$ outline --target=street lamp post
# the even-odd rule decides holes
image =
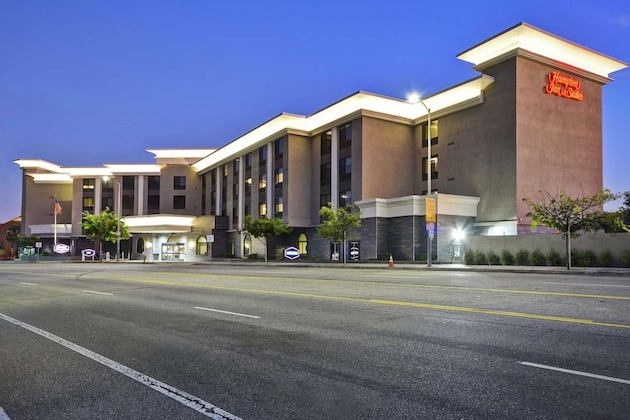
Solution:
[[[432,158],[431,151],[431,110],[418,94],[413,94],[408,96],[408,101],[411,103],[420,103],[426,109],[427,115],[427,190],[427,199],[431,192],[431,162]],[[432,267],[432,253],[433,231],[427,230],[427,267]],[[425,216],[426,218],[426,211]]]
[[[110,179],[115,182],[117,186],[116,199],[116,208],[115,210],[117,219],[116,242],[116,262],[119,262],[120,252],[120,240],[121,232],[120,227],[121,209],[122,191],[122,187],[119,181],[114,178],[104,177],[105,181]]]

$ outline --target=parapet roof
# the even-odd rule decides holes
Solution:
[[[568,67],[578,69],[592,74],[599,77],[603,81],[609,81],[609,74],[626,68],[628,64],[545,31],[529,24],[522,22],[505,31],[482,42],[459,54],[457,58],[474,64],[475,69],[480,70],[517,54],[527,52],[546,59],[552,64],[563,64]]]

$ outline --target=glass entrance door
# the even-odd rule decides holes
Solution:
[[[181,243],[166,243],[162,245],[162,261],[183,261],[185,254],[185,244]]]

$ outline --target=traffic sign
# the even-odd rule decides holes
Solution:
[[[299,258],[300,254],[299,250],[297,248],[293,247],[288,247],[284,250],[284,254],[285,258],[292,260]]]

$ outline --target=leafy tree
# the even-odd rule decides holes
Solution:
[[[623,206],[620,210],[620,213],[622,221],[625,225],[630,225],[630,192],[626,192],[622,195],[624,196]]]
[[[114,243],[118,240],[128,239],[131,236],[128,229],[124,221],[118,219],[117,215],[110,211],[109,207],[106,207],[104,211],[97,215],[92,214],[86,211],[83,212],[82,228],[90,240],[95,240],[99,242],[99,255],[102,255],[102,241],[108,241]],[[120,228],[120,235],[119,239],[116,233],[119,226]]]
[[[13,223],[6,231],[5,236],[6,240],[12,244],[13,253],[12,257],[14,257],[17,250],[19,246],[18,243],[19,236],[21,232],[21,225],[18,223]]]
[[[265,216],[255,219],[251,216],[247,215],[244,221],[244,230],[265,244],[265,263],[268,263],[268,252],[267,247],[268,239],[271,238],[290,233],[292,230],[288,225],[284,223],[282,219],[269,219]],[[263,242],[261,238],[265,239]]]
[[[603,205],[620,197],[620,195],[611,193],[607,188],[588,196],[573,197],[559,190],[555,195],[541,191],[541,200],[536,202],[528,198],[522,199],[532,210],[525,215],[532,219],[531,229],[534,230],[540,225],[559,230],[566,243],[567,270],[571,270],[571,239],[581,236],[581,232],[590,232],[602,229],[614,229],[630,231],[628,227],[622,222],[619,212],[607,212],[603,211]]]
[[[320,207],[319,216],[323,219],[323,223],[317,227],[317,236],[329,239],[334,242],[339,242],[343,243],[344,254],[342,260],[345,265],[346,259],[345,253],[346,247],[346,242],[348,237],[357,237],[356,231],[361,225],[361,215],[357,208],[352,206],[339,207],[335,212],[330,205]]]

